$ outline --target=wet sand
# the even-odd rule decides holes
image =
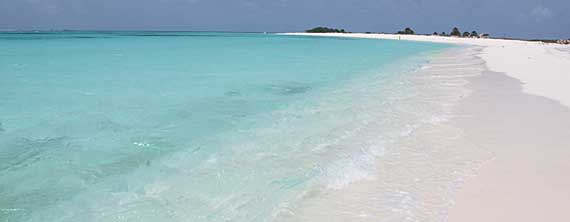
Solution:
[[[476,142],[482,147],[493,152],[494,159],[483,166],[476,177],[467,180],[463,188],[455,195],[455,205],[450,210],[449,221],[469,222],[492,221],[570,221],[570,213],[568,203],[570,196],[570,109],[553,100],[543,97],[523,93],[521,82],[504,74],[487,71],[482,76],[472,80],[469,86],[475,92],[459,104],[455,110],[459,117],[453,120],[454,124],[465,131],[465,140]]]

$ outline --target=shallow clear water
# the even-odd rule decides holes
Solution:
[[[0,187],[0,221],[268,221],[299,201],[299,196],[316,187],[339,189],[365,176],[372,158],[383,155],[382,143],[404,136],[415,126],[403,124],[431,115],[428,108],[417,106],[418,115],[398,114],[403,107],[394,102],[412,96],[404,75],[425,63],[427,56],[449,46],[436,44],[378,40],[286,36],[261,34],[170,32],[56,32],[50,33],[0,33]]]

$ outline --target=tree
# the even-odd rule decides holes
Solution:
[[[311,33],[344,33],[347,32],[343,29],[339,29],[324,27],[317,27],[312,29],[306,30],[306,32]]]
[[[454,27],[451,33],[449,34],[452,36],[459,36],[457,37],[461,36],[461,33],[457,27]]]
[[[446,32],[442,32],[441,36],[442,35],[443,36],[447,36]]]
[[[477,32],[476,31],[472,31],[471,34],[472,37],[478,37],[479,36]]]
[[[438,33],[436,32],[434,32],[433,35],[438,35]]]
[[[468,32],[464,32],[463,35],[463,37],[470,37],[470,33]]]
[[[412,35],[416,33],[410,28],[408,27],[403,30],[405,31],[398,31],[397,34],[410,35]]]

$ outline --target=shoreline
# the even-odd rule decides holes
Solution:
[[[567,46],[552,45],[514,40],[453,38],[432,36],[411,36],[380,34],[306,34],[312,36],[349,37],[420,41],[465,45],[482,48],[475,56],[481,59],[485,68],[479,76],[462,78],[468,82],[466,88],[472,92],[451,106],[453,117],[448,124],[463,131],[461,142],[455,144],[455,148],[461,148],[470,143],[493,154],[475,173],[473,177],[465,178],[451,195],[453,204],[445,210],[447,221],[563,221],[570,218],[570,213],[564,210],[565,203],[570,197],[570,179],[564,178],[564,173],[570,171],[570,149],[570,108],[570,73],[566,73],[570,68],[570,56]],[[364,217],[352,221],[366,221]],[[305,35],[303,32],[292,35]],[[439,222],[446,219],[434,219]]]
[[[567,88],[570,83],[570,74],[567,74],[570,69],[570,45],[560,45],[526,41],[520,40],[463,38],[436,36],[412,35],[384,34],[342,33],[281,33],[285,35],[314,36],[337,37],[382,39],[391,40],[414,41],[438,43],[484,47],[481,57],[486,63],[489,70],[496,72],[502,73],[519,80],[523,83],[523,92],[534,95],[546,97],[557,101],[570,108],[570,92]],[[536,75],[536,73],[545,73],[548,75]]]
[[[481,149],[476,144],[463,140],[462,130],[450,124],[453,117],[453,106],[472,91],[466,88],[466,79],[478,77],[484,69],[481,59],[473,56],[482,49],[476,46],[466,48],[450,48],[430,56],[430,62],[413,71],[403,73],[404,81],[411,83],[408,87],[415,92],[413,97],[396,102],[405,104],[409,109],[391,114],[395,120],[408,113],[425,113],[427,118],[399,127],[404,129],[413,125],[413,129],[402,135],[393,144],[385,145],[383,154],[375,158],[369,177],[356,181],[341,189],[330,190],[326,189],[311,193],[302,199],[290,219],[285,221],[350,221],[443,221],[447,216],[447,211],[453,203],[452,196],[465,180],[475,174],[477,169],[492,157],[487,150]]]

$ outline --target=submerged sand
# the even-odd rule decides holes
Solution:
[[[399,103],[409,103],[410,107],[431,106],[434,117],[418,124],[416,129],[401,137],[395,144],[385,147],[385,152],[374,161],[375,169],[369,176],[340,189],[327,189],[315,191],[304,196],[302,202],[285,217],[284,221],[398,221],[444,221],[453,203],[453,195],[466,179],[474,175],[480,167],[493,157],[491,153],[474,143],[464,140],[463,130],[451,124],[450,120],[454,117],[453,110],[458,102],[470,94],[472,90],[465,87],[469,83],[468,79],[480,76],[485,69],[483,61],[475,55],[481,52],[481,47],[471,47],[448,50],[431,58],[430,63],[415,72],[406,74],[418,93],[407,101],[399,101]],[[401,118],[402,113],[394,113],[394,118]]]
[[[420,141],[413,141],[416,146],[401,144],[402,155],[389,161],[379,161],[378,176],[383,176],[381,180],[360,181],[346,189],[310,199],[302,206],[304,210],[296,213],[295,218],[305,221],[524,221],[570,221],[570,213],[566,203],[570,198],[570,103],[570,55],[568,47],[518,41],[487,39],[469,39],[426,36],[405,36],[378,34],[324,34],[328,36],[392,39],[449,43],[469,46],[454,52],[447,51],[434,60],[433,66],[419,73],[426,78],[440,78],[438,87],[450,86],[441,97],[458,97],[450,101],[448,113],[450,121],[434,125],[410,136]],[[392,172],[411,173],[425,176],[406,181]],[[401,187],[383,187],[382,180],[390,180]],[[426,156],[420,157],[412,149],[429,149]],[[390,195],[399,195],[404,198],[390,198]],[[417,142],[426,145],[418,147]]]

